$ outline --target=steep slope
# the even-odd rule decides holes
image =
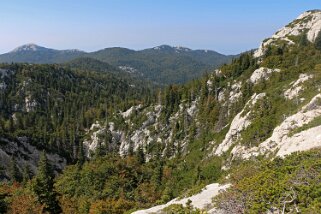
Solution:
[[[270,45],[280,45],[281,43],[286,44],[295,44],[296,41],[292,40],[296,37],[304,34],[309,42],[315,42],[316,39],[321,29],[321,15],[320,10],[312,10],[304,13],[300,15],[297,19],[281,29],[275,33],[272,37],[267,39],[262,42],[259,48],[254,55],[255,57],[259,57],[263,56],[267,49]]]
[[[298,151],[306,150],[320,146],[318,139],[318,135],[310,138],[310,133],[318,133],[318,123],[314,122],[315,127],[306,125],[313,121],[317,121],[320,116],[320,91],[321,87],[320,80],[320,69],[318,56],[319,50],[315,52],[308,52],[307,46],[313,49],[318,48],[314,42],[320,34],[321,28],[321,11],[315,10],[304,13],[291,23],[280,30],[269,39],[262,43],[261,48],[254,53],[254,57],[261,57],[260,61],[261,65],[277,66],[277,74],[272,74],[273,76],[288,75],[286,80],[291,82],[284,85],[274,81],[271,86],[279,84],[279,90],[270,89],[268,85],[264,91],[269,93],[264,105],[272,110],[272,112],[275,116],[271,122],[275,119],[271,127],[265,127],[267,134],[255,143],[244,145],[245,139],[252,141],[256,138],[245,135],[254,134],[251,126],[242,128],[240,126],[233,128],[232,124],[228,133],[233,132],[229,146],[225,143],[228,139],[228,135],[215,151],[215,154],[222,155],[220,148],[224,147],[226,151],[232,149],[231,152],[233,159],[239,157],[248,159],[252,156],[272,154],[275,153],[279,156],[283,156]],[[255,76],[261,76],[260,79],[264,79],[264,84],[269,84],[269,77],[273,71],[261,69],[255,70],[250,78],[251,82],[256,85],[258,81],[253,81]],[[275,105],[278,99],[283,99],[283,105],[288,106],[291,110]],[[252,118],[247,118],[247,124],[251,123],[257,117],[254,112]],[[295,79],[290,78],[294,72],[297,72]],[[310,57],[309,59],[304,59],[304,53]],[[234,133],[238,135],[238,138],[233,137]],[[287,46],[281,45],[284,42],[286,42]],[[266,118],[259,116],[264,120]],[[312,130],[304,130],[310,128]],[[258,147],[252,146],[258,145]]]
[[[301,16],[288,25],[294,28],[298,25],[305,29],[300,34],[290,35],[291,43],[282,37],[272,36],[273,42],[264,45],[263,54],[251,53],[246,53],[202,79],[181,87],[171,87],[162,92],[158,99],[158,103],[150,106],[133,106],[126,111],[119,113],[128,126],[125,130],[112,124],[107,124],[107,128],[112,134],[114,143],[119,145],[119,155],[126,156],[132,152],[143,153],[146,160],[154,163],[155,158],[161,153],[163,158],[175,160],[178,166],[182,165],[189,166],[191,171],[198,169],[200,173],[206,172],[207,161],[213,159],[222,161],[222,170],[233,170],[238,163],[248,160],[256,161],[262,157],[268,158],[278,156],[283,157],[292,153],[307,150],[321,146],[319,138],[320,127],[321,53],[319,47],[315,42],[320,35],[315,23],[319,23],[321,11],[308,11],[302,20]],[[84,142],[85,148],[93,152],[96,148],[97,142],[104,143],[103,139],[99,138],[99,133],[106,130],[106,124],[97,123],[94,129],[88,132],[89,138]],[[182,193],[181,184],[194,185],[183,176],[171,188],[178,189],[175,196]],[[317,35],[315,40],[307,40],[311,27]],[[201,178],[197,182],[208,182]],[[287,31],[293,32],[290,27],[286,27]]]
[[[78,160],[82,152],[80,139],[88,126],[98,118],[107,117],[114,108],[120,109],[138,102],[149,91],[142,86],[138,85],[134,87],[129,80],[120,79],[116,76],[110,73],[104,73],[77,71],[66,69],[59,66],[51,65],[3,64],[0,70],[0,83],[1,87],[0,96],[0,153],[1,167],[5,168],[3,177],[8,177],[8,163],[12,155],[14,155],[19,165],[20,173],[25,164],[29,164],[34,174],[40,151],[45,150],[53,155],[48,158],[55,160],[55,164],[60,171],[65,165],[67,161],[72,162]]]
[[[166,203],[177,197],[191,198],[202,190],[206,185],[220,181],[232,183],[231,188],[216,203],[204,208],[216,212],[212,207],[216,205],[224,213],[233,213],[292,212],[296,209],[307,211],[319,210],[320,177],[319,150],[298,154],[291,154],[320,146],[320,130],[321,53],[319,24],[321,11],[309,11],[285,27],[281,36],[279,32],[264,42],[262,48],[255,52],[247,52],[211,73],[184,85],[167,87],[156,94],[149,94],[142,89],[133,94],[133,100],[128,99],[126,92],[132,92],[132,87],[118,82],[108,84],[97,76],[93,77],[85,72],[81,75],[68,72],[55,82],[63,82],[55,86],[53,92],[59,94],[48,104],[44,99],[36,100],[19,92],[21,87],[27,84],[21,81],[17,84],[10,84],[12,70],[1,70],[1,86],[3,91],[11,89],[9,102],[3,102],[11,108],[4,108],[5,120],[2,127],[4,131],[12,130],[18,137],[25,136],[24,129],[13,126],[15,108],[30,116],[40,103],[44,103],[41,114],[46,115],[45,120],[51,119],[46,114],[49,106],[63,106],[63,110],[57,107],[60,118],[58,137],[51,130],[46,133],[57,143],[53,148],[61,148],[59,139],[66,135],[67,140],[62,141],[63,149],[70,156],[77,154],[80,164],[68,166],[56,180],[56,188],[61,196],[60,200],[64,210],[70,210],[74,213],[93,213],[97,212],[122,213]],[[150,52],[154,53],[163,51],[174,55],[178,52],[190,52],[190,49],[161,46]],[[122,85],[119,96],[112,96],[106,92],[104,86],[111,85],[113,90],[118,84]],[[194,211],[192,202],[188,202],[185,207],[169,207],[173,212]],[[85,122],[75,142],[73,134],[77,129],[82,114],[86,117]],[[37,136],[43,144],[51,142],[43,132]],[[48,79],[38,74],[36,80],[42,83]],[[41,86],[36,92],[44,97],[42,91],[49,93]],[[129,50],[125,50],[129,59],[135,53]],[[70,100],[76,100],[76,108],[72,107]],[[87,105],[80,105],[84,99],[88,99]],[[40,121],[35,127],[45,127]],[[86,115],[77,109],[85,108]],[[67,134],[61,130],[75,130]],[[23,74],[30,69],[20,69]],[[91,77],[89,82],[84,76]],[[82,163],[84,158],[90,161]],[[117,49],[118,54],[123,50]]]

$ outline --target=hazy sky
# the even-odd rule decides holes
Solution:
[[[141,49],[164,44],[185,46],[194,49],[212,49],[227,54],[232,54],[258,47],[260,42],[303,12],[307,10],[321,8],[321,0],[0,0],[0,53],[7,52],[23,44],[32,43],[57,49],[67,49],[74,48],[91,51],[108,47],[120,46],[135,49]]]

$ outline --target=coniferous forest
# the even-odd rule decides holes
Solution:
[[[65,213],[76,214],[141,214],[156,213],[177,214],[300,213],[320,213],[321,205],[321,10],[311,10],[304,13],[261,43],[259,48],[233,55],[224,55],[216,52],[163,45],[138,51],[122,48],[109,48],[93,52],[74,50],[55,50],[31,44],[22,46],[0,57],[0,213],[25,214],[41,213],[56,214]]]

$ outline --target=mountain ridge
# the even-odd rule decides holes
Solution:
[[[186,82],[199,77],[209,70],[217,67],[222,64],[230,62],[235,56],[231,55],[227,56],[214,51],[204,50],[194,50],[180,46],[174,47],[167,45],[163,45],[141,50],[134,50],[126,48],[118,47],[105,48],[94,52],[85,52],[77,50],[57,50],[44,47],[33,44],[27,44],[16,48],[11,52],[0,55],[0,63],[3,62],[9,63],[13,62],[45,64],[68,63],[68,61],[72,61],[78,58],[92,58],[112,65],[119,68],[129,68],[133,71],[137,71],[140,77],[148,80],[158,85],[178,84]]]
[[[22,51],[31,50],[35,51],[38,49],[46,49],[58,51],[76,51],[86,53],[91,53],[108,49],[123,49],[137,52],[151,49],[156,50],[167,50],[171,49],[173,50],[196,51],[200,51],[207,52],[209,51],[218,53],[222,55],[229,56],[233,56],[237,54],[223,54],[211,49],[192,49],[184,46],[180,46],[180,45],[175,46],[164,44],[156,46],[149,48],[139,49],[135,49],[117,46],[109,47],[104,48],[92,51],[86,51],[79,49],[59,49],[48,47],[34,43],[27,43],[16,47],[10,51],[2,53],[0,55],[6,54],[12,52]]]
[[[27,139],[50,152],[60,149],[61,156],[68,157],[67,166],[55,180],[55,188],[52,192],[57,192],[62,209],[67,212],[72,209],[72,213],[127,213],[161,204],[150,210],[160,213],[208,213],[214,214],[261,213],[319,213],[321,205],[321,148],[321,31],[318,24],[321,20],[321,11],[315,10],[305,13],[263,42],[260,49],[245,53],[205,75],[182,85],[170,85],[151,94],[147,88],[136,88],[128,81],[109,78],[114,76],[88,69],[63,69],[58,65],[36,65],[22,64],[0,65],[1,102],[0,131],[7,140],[0,139],[1,154],[10,162],[11,147]],[[133,56],[133,52],[116,48],[114,53],[107,49],[96,56],[113,61],[124,71],[136,73],[135,65],[144,63],[159,75],[156,58],[147,58],[154,54],[161,59],[174,61],[173,65],[185,66],[190,57],[186,55],[174,58],[177,48],[161,47],[172,54],[157,54],[158,50],[150,50],[153,54],[140,54]],[[6,169],[1,177],[14,181],[16,177]],[[111,58],[123,51],[128,54],[126,60]],[[17,163],[28,163],[28,157],[20,156]],[[77,66],[87,66],[87,60],[81,59]],[[2,204],[18,196],[9,194]],[[308,40],[308,34],[313,31],[315,40]],[[17,190],[26,189],[26,194],[31,193],[27,186]],[[108,64],[99,62],[103,70]],[[182,48],[181,53],[190,53],[187,49]],[[137,213],[150,213],[148,209]],[[7,169],[10,165],[0,162]],[[172,205],[177,200],[180,205]],[[199,62],[191,65],[203,65]],[[192,67],[195,71],[200,67]]]

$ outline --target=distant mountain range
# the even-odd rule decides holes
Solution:
[[[86,54],[61,64],[0,64],[0,213],[130,213],[134,214],[151,213],[220,213],[224,214],[253,213],[320,213],[321,201],[321,9],[306,12],[262,42],[258,50],[244,53],[240,57],[191,83],[171,86],[155,91],[153,87],[148,87],[145,77],[163,84],[169,84],[172,79],[182,81],[202,73],[201,68],[213,68],[207,51],[193,51],[187,48],[162,46],[140,51],[118,48],[112,48]],[[17,48],[13,53],[47,51],[34,45]],[[130,75],[138,75],[140,82],[134,81]]]
[[[82,51],[76,50],[57,50],[43,47],[33,44],[28,44],[19,47],[10,52],[0,55],[0,62],[5,62],[9,63],[14,62],[22,62],[42,64],[59,63],[64,62],[80,57],[86,53]]]
[[[58,50],[42,47],[35,44],[28,44],[19,47],[8,53],[0,55],[0,63],[4,63],[19,62],[24,63],[47,64],[66,63],[78,67],[95,70],[99,67],[99,70],[115,70],[110,67],[117,68],[126,72],[131,73],[144,78],[161,85],[177,83],[183,83],[200,76],[206,72],[212,70],[225,63],[228,63],[235,56],[231,55],[224,55],[214,51],[206,50],[193,50],[183,47],[175,47],[164,45],[138,51],[119,47],[102,49],[91,53],[78,50]]]

